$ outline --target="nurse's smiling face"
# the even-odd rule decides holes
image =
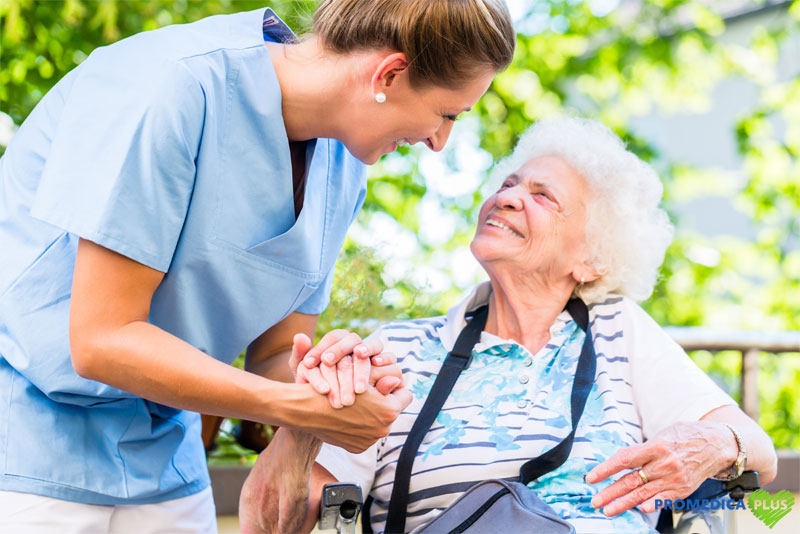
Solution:
[[[410,86],[407,76],[400,74],[393,78],[391,83],[384,91],[387,97],[384,103],[371,105],[360,128],[355,128],[345,143],[352,154],[364,163],[373,164],[383,155],[392,152],[401,144],[414,144],[422,142],[433,151],[439,151],[444,148],[455,120],[459,114],[469,110],[488,88],[495,73],[487,68],[457,89],[450,89],[433,86],[416,89]]]

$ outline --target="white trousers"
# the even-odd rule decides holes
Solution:
[[[210,486],[199,493],[178,499],[152,504],[106,506],[70,502],[32,494],[0,491],[0,534],[213,534],[217,534],[216,513]]]

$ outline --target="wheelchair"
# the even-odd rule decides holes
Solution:
[[[337,534],[355,534],[358,517],[363,505],[363,500],[360,485],[344,483],[332,483],[324,486],[320,503],[319,530],[337,529]],[[663,509],[658,518],[656,529],[660,534],[737,534],[736,516],[729,510],[686,510],[682,511]],[[726,497],[734,501],[742,501],[745,495],[760,488],[758,473],[753,471],[746,471],[739,478],[729,481],[707,480],[685,500],[708,500]]]

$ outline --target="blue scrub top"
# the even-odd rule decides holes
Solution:
[[[293,311],[316,315],[327,306],[335,259],[365,194],[364,167],[336,140],[320,139],[313,145],[302,212],[295,218],[289,146],[282,117],[280,89],[264,41],[271,26],[278,41],[289,29],[262,9],[143,33],[95,51],[47,94],[18,131],[0,162],[0,470],[0,488],[95,504],[127,504],[157,502],[189,495],[205,488],[209,482],[197,414],[162,406],[109,386],[79,377],[73,370],[69,352],[68,329],[71,286],[78,239],[85,238],[167,274],[153,296],[149,321],[219,360],[230,363],[255,338]]]

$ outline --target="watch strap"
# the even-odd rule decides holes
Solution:
[[[724,481],[733,480],[739,477],[746,468],[746,459],[747,461],[746,451],[743,442],[739,433],[731,424],[724,422],[720,423],[728,428],[733,434],[738,447],[738,453],[733,465],[730,467],[728,476],[722,477],[713,477],[714,479]]]

